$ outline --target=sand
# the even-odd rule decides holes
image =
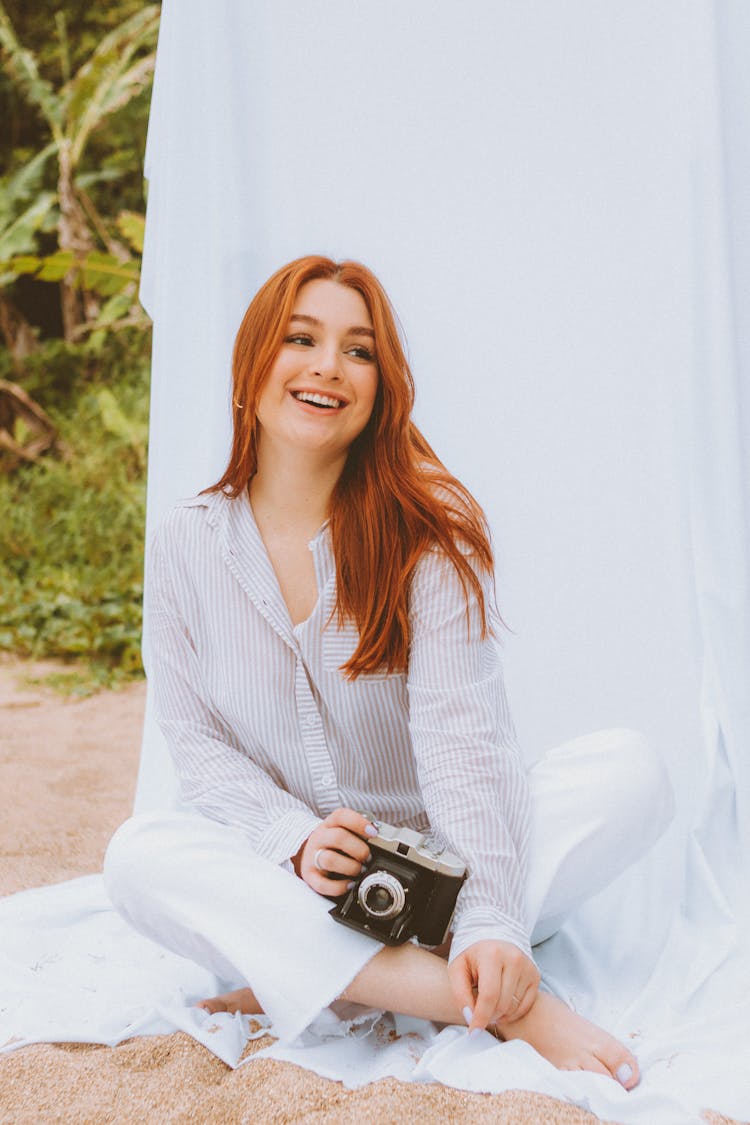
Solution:
[[[228,1125],[367,1122],[382,1125],[431,1125],[440,1122],[504,1125],[593,1125],[599,1120],[584,1110],[521,1090],[501,1095],[471,1094],[435,1085],[404,1084],[390,1078],[354,1091],[292,1065],[268,1060],[233,1071],[182,1032],[166,1036],[138,1037],[113,1048],[85,1045],[35,1045],[0,1058],[0,1125],[46,1125],[49,1121],[74,1125],[189,1125]],[[137,684],[84,699],[64,698],[49,688],[28,682],[57,666],[0,658],[0,786],[3,814],[0,824],[0,894],[100,871],[104,850],[113,831],[130,814],[135,787],[146,686]],[[706,1116],[711,1125],[738,1125],[716,1114]],[[266,1037],[249,1044],[246,1053],[259,1049],[270,1041]]]

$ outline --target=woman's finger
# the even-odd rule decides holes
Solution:
[[[341,827],[361,837],[377,835],[377,829],[370,820],[355,810],[345,807],[340,807],[330,814],[322,824],[333,827]]]
[[[448,967],[449,978],[454,996],[467,1024],[471,1028],[473,1024],[475,1001],[473,986],[473,979],[470,967],[465,957],[460,956]]]
[[[535,1002],[538,990],[536,982],[532,981],[522,994],[515,1012],[511,1017],[511,1022],[517,1019],[523,1018],[530,1010]]]
[[[318,847],[323,847],[337,851],[345,855],[350,856],[361,864],[367,861],[370,857],[370,850],[365,840],[343,827],[333,827],[320,830]]]
[[[313,868],[322,874],[331,873],[341,874],[354,877],[360,874],[362,870],[362,863],[358,860],[335,849],[324,847],[319,847],[314,852],[311,860]]]
[[[525,991],[520,974],[506,965],[503,969],[499,993],[496,1020],[501,1021],[511,1021],[515,1016],[520,1002]]]
[[[304,873],[304,880],[310,888],[320,895],[327,897],[339,897],[347,892],[352,882],[346,878],[342,879],[330,878],[313,867]]]
[[[538,970],[534,967],[534,971],[528,972],[515,973],[506,968],[504,972],[500,1003],[495,1018],[495,1022],[513,1022],[527,1014],[533,1005],[537,995],[539,976]],[[509,1000],[506,988],[511,988]]]
[[[477,994],[472,1023],[472,1028],[477,1027],[484,1029],[490,1023],[499,1007],[499,1000],[502,990],[503,973],[498,972],[497,964],[479,960],[477,967]]]
[[[347,893],[351,886],[351,880],[330,878],[320,875],[319,880],[320,885],[315,887],[318,892],[327,897],[339,897]]]
[[[525,995],[526,988],[519,976],[506,967],[503,971],[497,1009],[494,1018],[494,1022],[510,1022],[516,1018],[520,1004]]]

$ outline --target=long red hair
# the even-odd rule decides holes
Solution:
[[[412,421],[414,384],[388,296],[374,274],[360,263],[307,255],[279,269],[260,289],[248,307],[237,334],[233,355],[233,438],[230,459],[223,477],[206,492],[221,491],[235,498],[244,491],[257,468],[258,425],[256,411],[261,390],[280,349],[301,287],[314,279],[328,279],[356,290],[362,297],[372,318],[379,378],[375,404],[367,426],[351,445],[345,467],[332,496],[329,515],[337,578],[337,620],[352,619],[359,630],[359,645],[341,671],[352,678],[364,673],[406,671],[409,646],[408,592],[415,567],[426,550],[434,546],[442,550],[458,572],[467,600],[467,628],[471,592],[477,597],[484,636],[488,629],[487,608],[478,572],[492,573],[493,557],[484,513],[465,487],[448,472]]]

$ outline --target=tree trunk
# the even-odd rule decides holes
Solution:
[[[77,198],[73,181],[73,170],[70,154],[70,143],[66,138],[60,146],[58,188],[60,207],[60,217],[58,227],[58,240],[60,249],[72,251],[76,261],[80,261],[95,247],[85,215]],[[94,296],[83,289],[78,283],[78,269],[75,265],[61,283],[61,302],[64,337],[68,343],[76,339],[76,329],[88,320],[96,319],[100,308]]]

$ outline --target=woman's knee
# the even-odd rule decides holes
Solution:
[[[124,823],[114,834],[105,853],[103,868],[104,883],[111,901],[117,909],[125,908],[132,898],[139,895],[158,878],[159,859],[163,852],[160,842],[165,814],[152,813],[134,816]]]
[[[656,841],[674,816],[674,795],[669,776],[663,761],[641,732],[627,728],[615,728],[602,733],[602,750],[606,757],[606,768],[603,772],[606,788],[605,800],[610,806],[610,815],[620,817],[624,815],[633,822],[633,830],[639,832],[644,840]]]

